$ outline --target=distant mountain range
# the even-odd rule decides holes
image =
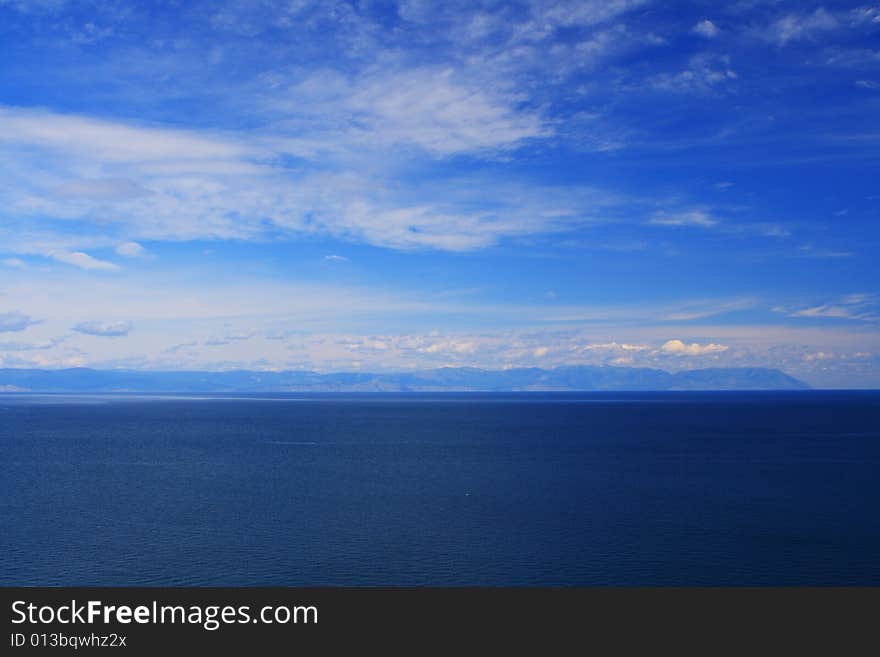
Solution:
[[[405,373],[320,373],[305,371],[270,372],[245,370],[216,372],[200,371],[163,372],[157,371],[101,370],[82,368],[56,370],[0,369],[0,392],[191,392],[370,392],[483,391],[718,390],[783,390],[808,389],[808,385],[776,369],[758,368],[708,368],[672,373],[657,369],[601,366],[571,366],[551,369],[527,368],[488,370],[473,368],[443,368]]]

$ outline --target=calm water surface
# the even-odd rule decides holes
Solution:
[[[0,585],[315,585],[880,584],[880,392],[789,392],[783,393],[618,393],[382,395],[128,396],[0,395]]]

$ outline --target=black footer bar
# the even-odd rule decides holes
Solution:
[[[598,649],[655,653],[672,649],[696,649],[708,655],[718,649],[789,652],[803,647],[837,654],[850,648],[877,650],[880,588],[241,588],[0,588],[5,633],[0,644],[0,654],[100,652],[107,654],[205,654],[213,650],[252,652],[257,654],[298,651],[403,651],[413,654],[436,648],[470,652],[480,647],[549,654]]]

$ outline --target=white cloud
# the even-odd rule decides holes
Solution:
[[[822,317],[839,318],[856,319],[860,317],[853,313],[852,309],[845,306],[839,306],[827,304],[806,308],[791,312],[789,315],[795,317]]]
[[[799,255],[803,257],[823,259],[838,258],[848,258],[853,256],[853,252],[849,251],[837,250],[829,248],[817,247],[811,244],[798,246]]]
[[[543,33],[560,27],[577,26],[591,26],[607,21],[646,3],[647,0],[564,0],[553,2],[544,2],[540,0],[533,0],[530,4],[534,27],[543,29]]]
[[[65,6],[68,0],[0,0],[0,5],[5,5],[23,13],[50,13],[58,10]]]
[[[117,266],[86,255],[85,249],[119,246],[120,242],[211,239],[262,240],[271,235],[321,234],[393,248],[429,248],[458,251],[485,247],[505,238],[566,230],[607,208],[612,196],[588,189],[529,189],[512,183],[475,179],[426,183],[413,190],[399,184],[398,174],[386,169],[400,145],[427,151],[435,156],[509,148],[544,131],[539,118],[506,105],[487,92],[457,85],[444,71],[422,80],[396,79],[344,92],[341,110],[335,108],[334,94],[327,100],[328,112],[340,112],[341,128],[333,130],[333,116],[313,130],[303,123],[272,128],[278,132],[220,137],[19,109],[0,110],[0,171],[8,184],[0,188],[0,202],[11,217],[34,224],[26,231],[0,230],[8,253],[46,255],[85,268],[110,270]],[[317,136],[316,150],[306,153],[316,166],[294,171],[277,164],[284,153],[294,153],[302,144],[284,135],[295,128]],[[79,222],[85,230],[50,233],[45,218]],[[428,95],[422,118],[407,114]],[[562,213],[555,206],[559,201],[568,205]],[[324,144],[337,151],[322,152]]]
[[[18,258],[6,258],[1,261],[4,266],[12,268],[21,269],[26,268],[26,263],[22,260]]]
[[[344,262],[349,260],[347,257],[339,255],[333,254],[323,256],[324,260]]]
[[[390,143],[412,143],[436,154],[445,155],[513,146],[525,139],[550,134],[539,117],[531,113],[515,111],[510,101],[502,96],[493,96],[485,90],[462,85],[454,82],[451,70],[432,72],[410,72],[389,78],[383,78],[355,92],[349,101],[351,108],[364,117],[365,131],[374,133],[371,137]]]
[[[38,343],[8,342],[0,342],[0,352],[5,351],[43,351],[52,349],[63,343],[67,338],[63,336],[50,339],[46,342]]]
[[[705,344],[693,343],[687,344],[677,339],[672,339],[664,343],[660,348],[662,352],[675,355],[688,356],[698,356],[721,353],[730,349],[727,345],[711,343]]]
[[[452,340],[432,344],[423,350],[426,353],[451,352],[458,354],[472,354],[477,348],[477,344],[472,341]]]
[[[744,297],[726,300],[698,302],[689,304],[684,304],[679,308],[665,314],[661,317],[667,321],[691,321],[752,308],[759,304],[755,298]]]
[[[819,351],[819,352],[810,353],[804,354],[803,359],[806,361],[816,361],[833,360],[836,356],[832,353]]]
[[[449,31],[473,41],[504,34],[514,43],[525,41],[535,42],[544,40],[553,35],[556,30],[567,27],[593,27],[610,21],[648,2],[647,0],[526,0],[521,8],[523,12],[500,11],[494,14],[489,11],[490,6],[484,4],[478,12],[462,11],[462,5],[454,2],[436,3],[423,0],[402,0],[398,7],[398,14],[406,21],[436,29],[438,23],[453,23]],[[481,3],[463,3],[469,7]]]
[[[614,341],[607,343],[594,343],[585,345],[579,348],[582,351],[612,351],[635,352],[644,351],[650,348],[648,345],[621,343]]]
[[[859,293],[851,294],[829,302],[798,309],[794,309],[783,307],[773,308],[777,312],[782,312],[791,317],[808,318],[828,318],[867,321],[876,321],[880,318],[880,314],[877,310],[876,295]]]
[[[693,26],[691,30],[693,33],[708,39],[712,39],[718,36],[720,29],[711,21],[707,19],[704,19]]]
[[[850,19],[852,23],[856,25],[866,23],[875,25],[880,24],[880,6],[872,6],[866,5],[852,10],[850,13]]]
[[[590,189],[521,189],[503,182],[492,184],[473,179],[445,183],[434,190],[416,189],[395,204],[391,204],[367,184],[356,179],[340,178],[326,184],[338,190],[339,199],[329,198],[325,201],[332,204],[313,215],[313,222],[318,223],[321,230],[340,238],[400,249],[431,248],[450,251],[465,251],[487,247],[507,238],[566,231],[576,227],[598,222],[601,216],[618,202],[612,197]],[[557,204],[569,206],[563,211],[556,211]],[[471,209],[476,205],[486,209]],[[552,199],[553,205],[548,206],[548,199]],[[434,203],[425,203],[429,199],[434,199]],[[419,198],[424,192],[427,198]]]
[[[692,211],[671,215],[664,213],[659,213],[651,219],[648,223],[654,225],[678,227],[687,226],[693,226],[707,228],[718,225],[719,222],[708,213],[701,210],[694,210]]]
[[[80,323],[73,327],[73,331],[88,335],[106,337],[122,337],[127,336],[134,326],[130,321],[113,321],[109,322],[89,321]]]
[[[515,147],[526,139],[550,136],[551,128],[535,113],[518,107],[519,99],[499,86],[489,87],[458,79],[452,69],[423,68],[389,73],[385,70],[351,79],[326,71],[315,74],[288,90],[286,99],[271,101],[269,107],[279,115],[279,125],[297,136],[286,142],[289,147],[314,155],[314,151],[334,152],[381,148],[414,147],[438,157],[469,153],[486,154]],[[308,141],[299,137],[305,128],[311,136]]]
[[[247,341],[255,336],[255,332],[249,332],[247,333],[228,333],[220,337],[213,337],[209,338],[202,343],[206,346],[217,346],[228,345],[235,342]]]
[[[660,73],[650,78],[647,83],[656,90],[665,92],[706,94],[725,91],[732,82],[738,79],[738,75],[732,67],[729,56],[719,56],[707,54],[699,54],[692,57],[686,69],[673,73]]]
[[[855,82],[856,86],[866,89],[873,90],[880,89],[880,82],[872,80],[858,80]]]
[[[115,163],[146,163],[173,160],[193,161],[204,160],[212,161],[236,159],[253,152],[242,145],[217,138],[206,138],[192,132],[136,126],[78,116],[28,109],[0,106],[0,143],[17,144],[47,148],[77,156],[88,153],[95,159]],[[108,182],[92,182],[100,192],[106,191]],[[88,181],[79,182],[81,190],[88,190]]]
[[[138,328],[125,339],[99,339],[73,332],[66,342],[53,347],[0,354],[7,366],[58,367],[74,363],[97,368],[196,369],[310,369],[328,371],[347,370],[356,359],[365,371],[394,371],[447,366],[468,366],[485,368],[581,365],[626,365],[674,370],[701,365],[706,358],[717,367],[777,367],[813,381],[826,381],[829,375],[802,357],[809,352],[880,354],[880,335],[852,325],[791,327],[778,324],[752,325],[699,323],[699,339],[670,341],[669,335],[690,336],[696,330],[684,320],[673,324],[668,315],[698,309],[699,303],[681,303],[668,307],[567,308],[567,316],[579,315],[584,324],[555,324],[551,319],[558,303],[528,306],[486,304],[483,299],[439,300],[433,295],[382,292],[378,290],[274,281],[249,281],[245,273],[230,282],[199,267],[206,284],[194,285],[183,274],[160,278],[140,271],[96,279],[86,273],[47,271],[41,280],[3,282],[5,302],[43,320],[30,342],[44,345],[74,324],[115,324],[111,321],[94,322],[93,317],[126,317]],[[453,315],[463,328],[457,332],[427,331]],[[876,367],[875,360],[852,358],[865,369]],[[863,303],[866,295],[853,295],[843,300]],[[717,300],[703,302],[708,309],[725,305]],[[841,372],[837,381],[856,384]]]
[[[118,245],[115,250],[117,254],[126,257],[133,258],[142,257],[147,253],[143,246],[136,242],[125,242]]]
[[[55,260],[86,270],[114,271],[120,268],[113,263],[95,258],[87,253],[78,252],[52,252],[47,255]]]
[[[51,192],[60,199],[71,200],[86,199],[96,201],[116,201],[127,200],[151,194],[151,192],[131,180],[122,178],[106,178],[102,179],[89,179],[75,180],[61,184]]]
[[[29,327],[41,322],[34,320],[29,316],[19,312],[10,312],[8,313],[0,313],[0,332],[19,332],[23,331]]]
[[[828,55],[825,61],[828,65],[850,68],[875,67],[880,60],[880,50],[868,48],[858,48],[848,47],[832,46],[827,49]]]
[[[780,45],[785,45],[792,41],[812,39],[820,33],[837,29],[840,25],[839,19],[821,7],[811,13],[789,14],[780,18],[763,31],[764,38]]]

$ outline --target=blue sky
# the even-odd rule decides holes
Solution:
[[[642,0],[511,2],[324,2],[296,1],[132,2],[53,0],[0,0],[0,366],[225,369],[403,370],[443,366],[513,367],[600,364],[679,369],[720,366],[775,366],[818,386],[880,387],[880,167],[880,5],[868,2],[653,2]]]

